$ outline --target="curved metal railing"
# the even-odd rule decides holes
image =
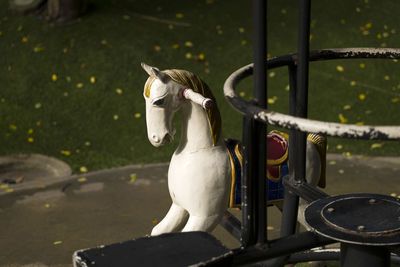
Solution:
[[[400,126],[361,125],[347,124],[321,121],[302,118],[284,114],[261,108],[254,104],[244,100],[235,93],[235,89],[238,83],[245,78],[253,74],[253,64],[249,64],[233,72],[227,79],[224,84],[224,94],[229,103],[236,109],[243,114],[249,115],[259,121],[284,128],[298,130],[305,132],[318,132],[325,135],[337,137],[360,139],[396,140],[400,140]],[[329,49],[310,51],[309,61],[317,61],[337,59],[372,58],[391,59],[400,59],[400,49],[386,48],[343,48],[341,49]],[[297,54],[292,54],[272,58],[267,61],[268,69],[297,64]]]

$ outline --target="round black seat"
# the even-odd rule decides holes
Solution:
[[[308,225],[319,234],[326,237],[342,242],[354,244],[374,246],[388,246],[400,244],[400,199],[390,196],[375,194],[348,194],[329,197],[315,201],[308,206],[305,211],[305,218]]]

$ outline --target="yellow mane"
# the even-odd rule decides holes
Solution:
[[[183,70],[172,69],[163,71],[165,73],[175,82],[182,85],[187,88],[189,88],[205,97],[214,100],[214,105],[210,110],[206,110],[208,120],[210,128],[213,145],[215,146],[219,139],[221,134],[221,118],[220,113],[216,104],[216,101],[212,93],[207,84],[203,81],[196,75],[190,72]],[[146,97],[150,97],[150,90],[151,86],[155,79],[155,75],[151,75],[147,81],[145,85],[145,89],[144,93]]]

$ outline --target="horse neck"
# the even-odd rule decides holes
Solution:
[[[204,110],[200,105],[190,102],[183,104],[182,111],[182,131],[180,143],[175,153],[179,153],[183,152],[190,153],[196,152],[200,150],[211,148],[214,146],[211,136],[210,128],[206,112]]]

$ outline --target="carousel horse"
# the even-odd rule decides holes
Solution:
[[[176,132],[172,122],[174,115],[178,110],[182,110],[182,130],[180,142],[171,159],[168,172],[168,186],[172,204],[164,219],[153,228],[151,235],[159,235],[164,233],[180,231],[212,231],[221,219],[224,212],[228,207],[240,207],[241,147],[240,142],[233,140],[224,140],[221,131],[221,117],[214,97],[208,86],[196,75],[187,71],[174,69],[161,71],[157,68],[142,63],[142,67],[149,75],[144,88],[144,97],[146,104],[146,119],[148,139],[154,147],[158,147],[172,141]],[[288,173],[288,137],[282,133],[275,131],[268,135],[268,172],[269,203],[283,200],[283,194],[282,177]],[[326,139],[316,134],[310,134],[307,139],[307,152],[306,163],[307,181],[313,185],[322,184],[324,180],[325,168],[325,155]]]

